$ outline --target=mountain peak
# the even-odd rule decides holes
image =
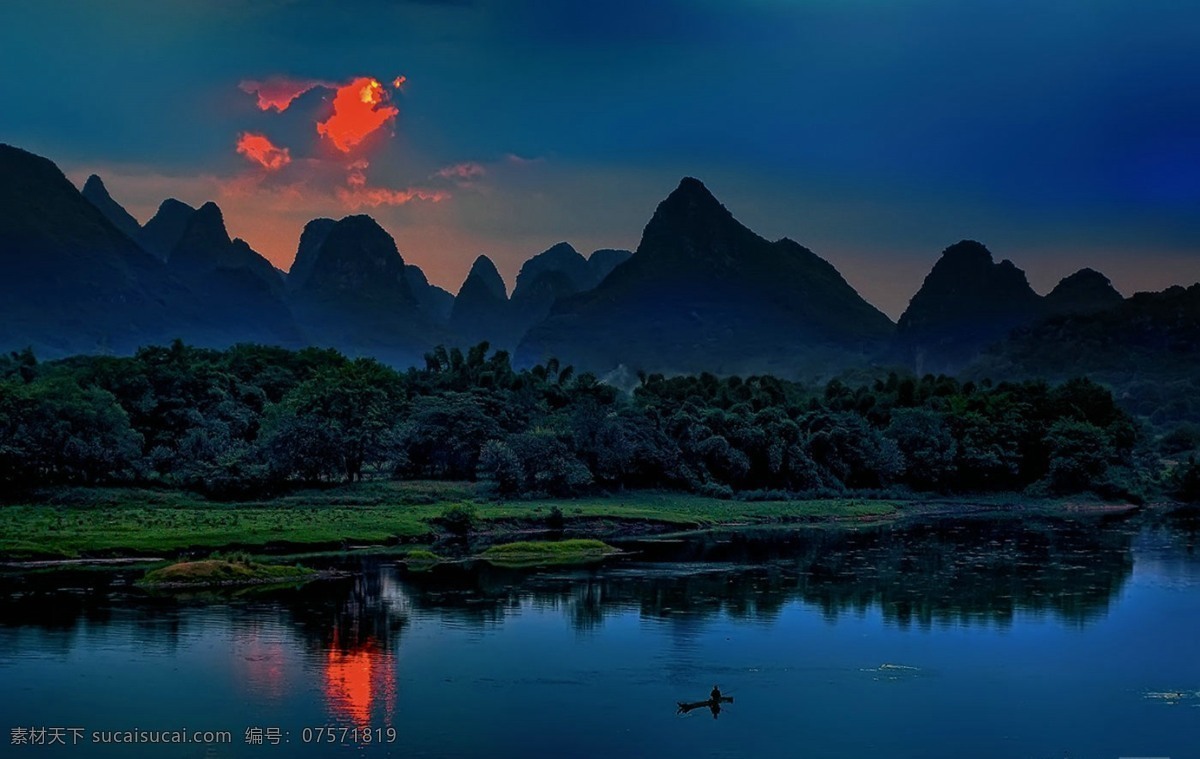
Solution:
[[[1014,327],[1030,323],[1044,312],[1043,300],[1031,288],[1024,272],[1007,259],[996,263],[987,247],[975,240],[963,240],[945,249],[898,322],[898,332],[914,356],[928,356],[930,363],[917,370],[951,371],[970,358],[985,345],[1005,335]]]
[[[754,372],[782,367],[813,369],[838,356],[860,361],[864,351],[890,334],[892,323],[858,295],[831,265],[803,247],[789,241],[770,242],[739,223],[699,180],[687,176],[658,206],[644,231],[636,253],[624,261],[619,253],[611,256],[619,264],[592,289],[557,300],[547,317],[528,332],[518,348],[519,361],[540,360],[552,354],[590,371],[605,372],[620,364],[658,371]]]
[[[659,205],[650,224],[662,217],[670,219],[678,218],[679,220],[705,218],[715,215],[733,221],[732,215],[716,198],[700,180],[692,177],[684,177],[676,188]]]
[[[475,260],[465,281],[463,287],[473,280],[479,282],[491,294],[500,300],[508,300],[507,290],[502,278],[491,259],[485,254],[481,254]]]
[[[1072,314],[1094,313],[1120,304],[1124,299],[1113,287],[1110,280],[1100,272],[1089,268],[1084,268],[1062,279],[1046,297],[1045,301],[1049,311],[1058,314]]]
[[[95,174],[90,174],[83,185],[82,192],[86,194],[90,191],[94,193],[101,193],[106,196],[109,194],[101,178]]]
[[[594,284],[587,260],[569,244],[565,242],[559,242],[525,262],[518,273],[512,299],[517,300],[527,297],[533,292],[535,283],[544,275],[554,272],[565,277],[568,289],[574,292],[589,289]]]
[[[116,227],[127,236],[136,240],[140,232],[141,227],[135,218],[123,207],[112,198],[100,177],[93,173],[87,179],[80,193],[95,207]]]
[[[168,259],[170,264],[182,263],[193,264],[212,256],[214,251],[228,247],[231,243],[220,208],[210,200],[192,213],[178,241],[173,248]]]
[[[415,302],[408,287],[404,272],[404,262],[391,235],[368,215],[346,216],[329,227],[317,251],[306,278],[296,289],[340,297],[355,297],[366,300],[410,304]]]
[[[992,253],[984,244],[974,240],[964,239],[944,249],[939,260],[936,265],[941,265],[945,263],[959,268],[964,267],[986,267],[994,265],[994,259]]]
[[[175,246],[179,241],[196,209],[174,198],[168,198],[161,203],[156,213],[139,231],[137,239],[143,248],[161,260],[166,260]]]

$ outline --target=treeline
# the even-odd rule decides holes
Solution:
[[[477,480],[498,497],[557,496],[632,488],[669,488],[727,497],[760,498],[866,491],[973,493],[1024,491],[1048,495],[1091,491],[1107,497],[1136,498],[1156,487],[1157,459],[1141,453],[1139,428],[1103,387],[1081,378],[1061,384],[962,382],[946,377],[889,377],[854,387],[836,381],[814,388],[768,376],[739,377],[641,375],[631,395],[552,360],[527,370],[514,370],[506,353],[481,344],[467,351],[439,349],[425,356],[425,368],[397,371],[370,359],[350,359],[331,349],[298,351],[244,344],[221,352],[176,344],[142,349],[130,358],[83,356],[42,364],[29,351],[0,358],[0,483],[6,491],[60,484],[151,484],[195,489],[215,497],[269,495],[293,486],[380,477]],[[1197,473],[1181,466],[1178,482],[1194,483]]]

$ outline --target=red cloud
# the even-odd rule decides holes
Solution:
[[[454,165],[445,167],[436,172],[435,176],[448,179],[468,181],[480,178],[487,173],[485,167],[478,163],[472,162],[464,162]]]
[[[286,110],[297,97],[316,87],[337,88],[336,84],[321,80],[292,79],[286,77],[274,76],[262,81],[246,80],[238,85],[245,93],[257,95],[257,106],[264,111],[274,108],[280,112]]]
[[[389,94],[378,81],[369,77],[358,77],[348,84],[338,88],[333,101],[333,112],[326,121],[317,123],[317,132],[328,138],[338,150],[347,153],[399,113],[397,108],[384,104]]]
[[[290,163],[291,158],[289,149],[275,146],[265,135],[246,132],[240,135],[237,145],[237,152],[253,162],[257,163],[269,171],[277,170]]]

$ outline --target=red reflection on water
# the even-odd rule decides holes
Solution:
[[[359,727],[367,727],[391,724],[394,709],[396,689],[394,656],[380,648],[375,639],[368,637],[354,647],[340,647],[338,634],[335,629],[333,642],[328,653],[324,670],[325,678],[324,692],[333,716]],[[371,719],[373,705],[383,703],[384,714],[372,725]]]

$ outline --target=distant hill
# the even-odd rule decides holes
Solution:
[[[292,292],[293,313],[310,343],[325,347],[334,347],[354,355],[372,355],[395,365],[414,365],[420,362],[425,351],[447,338],[422,312],[418,301],[409,285],[404,262],[392,237],[369,216],[357,215],[341,219],[330,228],[317,250],[308,275]]]
[[[588,259],[588,264],[592,279],[590,287],[596,287],[614,269],[620,264],[625,262],[633,255],[631,251],[618,249],[600,249],[593,252]]]
[[[1040,378],[1059,380],[1084,375],[1111,386],[1124,408],[1158,423],[1181,421],[1200,422],[1200,282],[1187,288],[1176,286],[1161,292],[1141,292],[1107,309],[1058,314],[1014,331],[1009,337],[994,344],[964,371],[966,377]]]
[[[898,322],[896,340],[902,356],[918,373],[935,372],[953,372],[977,356],[984,347],[1008,334],[1015,327],[1031,323],[1046,313],[1042,299],[1030,286],[1024,272],[1007,260],[996,263],[986,246],[972,240],[964,240],[945,249]]]
[[[494,264],[488,256],[480,254],[475,261],[455,298],[450,318],[449,325],[460,348],[486,341],[496,348],[510,348],[519,337],[514,323],[513,312],[504,282]]]
[[[560,299],[591,289],[599,282],[595,270],[585,258],[566,242],[560,242],[525,262],[518,274],[511,302],[514,338],[510,348],[515,348],[517,343],[531,327],[545,319],[554,304]]]
[[[181,238],[188,223],[196,209],[187,204],[172,198],[163,201],[154,216],[144,225],[135,239],[145,250],[164,262]]]
[[[1083,314],[1106,310],[1122,304],[1124,298],[1113,287],[1109,279],[1101,273],[1089,268],[1084,268],[1062,279],[1044,299],[1046,314]]]
[[[560,242],[543,252],[534,256],[525,262],[518,273],[512,297],[514,301],[529,297],[531,291],[538,287],[537,280],[544,275],[553,273],[561,275],[575,293],[591,288],[594,284],[592,271],[587,260],[566,242]]]
[[[167,260],[167,269],[202,300],[214,323],[211,332],[189,331],[189,341],[203,345],[225,345],[235,342],[253,342],[294,347],[304,343],[287,304],[283,278],[271,264],[241,239],[231,240],[224,224],[222,212],[215,203],[208,202],[193,213]]]
[[[658,207],[632,257],[618,266],[594,289],[559,301],[547,318],[528,332],[521,344],[517,358],[526,364],[551,356],[593,371],[606,372],[620,365],[655,371],[709,371],[720,373],[819,371],[861,361],[889,337],[894,327],[888,318],[861,298],[830,264],[790,239],[768,242],[739,223],[698,180],[687,178]]]
[[[165,342],[177,336],[182,326],[202,319],[202,308],[190,292],[169,274],[164,264],[144,251],[81,194],[51,161],[14,147],[0,144],[0,348],[11,350],[31,346],[43,358],[77,353],[128,352],[148,342]]]

